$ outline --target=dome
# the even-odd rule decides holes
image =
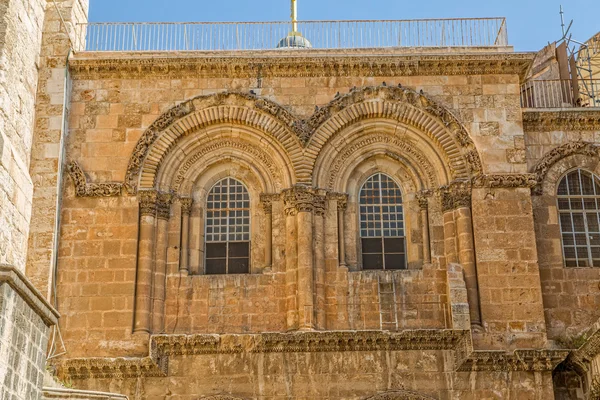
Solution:
[[[280,40],[276,48],[312,48],[312,44],[308,40],[298,33],[290,33],[288,36]]]

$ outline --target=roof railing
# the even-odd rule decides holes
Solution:
[[[120,51],[143,52],[186,51],[269,50],[284,47],[288,49],[295,46],[281,46],[282,39],[300,35],[310,43],[307,47],[318,49],[380,48],[397,47],[499,47],[508,45],[506,25],[505,18],[466,18],[458,19],[387,20],[373,21],[365,20],[343,21],[297,21],[298,31],[292,32],[291,22],[243,22],[161,23],[89,23],[79,25],[78,51]]]
[[[521,103],[523,108],[535,108],[542,109],[563,108],[586,107],[600,107],[600,80],[578,80],[577,85],[570,80],[531,80],[524,83],[521,87]]]

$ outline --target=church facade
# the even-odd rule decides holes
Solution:
[[[582,106],[560,91],[561,107],[536,107],[526,102],[538,99],[526,84],[562,60],[539,61],[539,54],[515,52],[507,43],[467,46],[318,49],[291,35],[290,49],[188,51],[82,48],[77,45],[84,32],[88,5],[83,1],[63,0],[57,6],[40,0],[27,15],[38,15],[29,33],[8,28],[8,38],[38,50],[38,60],[12,57],[5,67],[13,89],[23,74],[31,82],[20,97],[7,96],[15,129],[4,130],[2,166],[17,194],[1,197],[5,232],[0,271],[4,335],[0,350],[9,362],[0,372],[4,398],[95,398],[178,399],[596,399],[600,391],[600,108]],[[66,388],[41,387],[46,357],[48,368]],[[14,1],[6,10],[6,22],[25,12],[27,2]]]

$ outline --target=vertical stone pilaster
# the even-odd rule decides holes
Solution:
[[[428,201],[427,197],[422,196],[418,198],[419,202],[420,210],[422,224],[421,225],[422,232],[423,252],[423,263],[427,264],[431,263],[431,252],[429,230],[429,218]]]
[[[193,201],[191,198],[180,198],[181,208],[181,244],[180,271],[189,274],[189,253],[190,217],[191,209]]]
[[[273,218],[273,214],[272,210],[273,202],[278,200],[280,196],[275,194],[262,194],[260,198],[261,203],[264,211],[265,217],[265,263],[264,267],[269,269],[272,265],[273,255],[272,244],[273,246]]]
[[[285,209],[286,220],[285,218],[286,235],[285,260],[286,290],[287,330],[293,330],[298,329],[299,325],[298,316],[298,276],[297,265],[298,257],[297,240],[298,236],[296,220],[297,211],[294,205],[289,205],[286,200]]]
[[[444,232],[447,264],[460,263],[463,270],[466,287],[470,313],[471,324],[478,327],[482,325],[481,318],[479,292],[477,273],[474,250],[474,243],[471,213],[471,188],[469,184],[461,182],[456,182],[442,191],[442,205],[444,225]]]
[[[155,243],[155,226],[157,210],[157,199],[158,195],[156,191],[144,191],[139,193],[140,199],[140,222],[138,246],[138,256],[136,280],[134,322],[134,333],[150,333],[151,325],[152,291],[152,279],[154,267]]]
[[[344,214],[347,208],[347,204],[348,196],[342,193],[335,193],[330,196],[337,201],[337,210],[338,214],[337,219],[338,230],[339,262],[339,266],[347,266],[346,262],[345,237]]]
[[[315,274],[315,297],[314,302],[315,310],[314,314],[316,319],[315,326],[318,329],[326,329],[325,289],[326,275],[326,269],[325,229],[326,207],[326,196],[320,193],[316,195],[315,200],[314,235],[314,260],[315,266],[314,270]]]
[[[157,221],[156,242],[155,247],[156,251],[155,260],[155,269],[152,275],[152,316],[153,320],[152,324],[153,328],[152,332],[157,333],[162,332],[164,328],[164,309],[166,293],[166,272],[167,260],[168,238],[168,224],[170,217],[170,212],[173,196],[171,193],[158,193],[157,198]]]

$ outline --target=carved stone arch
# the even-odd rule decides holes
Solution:
[[[280,147],[290,160],[289,164],[290,168],[297,165],[302,156],[302,144],[308,134],[303,123],[284,108],[273,102],[247,93],[226,92],[205,96],[198,96],[172,108],[160,116],[142,135],[138,141],[130,158],[125,179],[125,186],[130,193],[135,193],[142,173],[152,174],[159,168],[162,160],[179,139],[192,133],[201,134],[206,128],[216,124],[236,124],[253,128],[265,134],[263,140],[271,142],[274,147]]]
[[[600,161],[600,145],[591,142],[579,141],[571,141],[555,148],[543,156],[533,168],[533,172],[536,176],[537,184],[532,193],[537,195],[546,194],[555,195],[555,189],[558,184],[558,179],[567,171],[576,167],[588,168],[591,172],[595,172],[597,166]]]
[[[390,391],[382,393],[369,397],[368,397],[363,400],[435,400],[435,398],[410,391],[402,390],[395,391]]]
[[[363,121],[377,119],[394,121],[400,125],[408,126],[421,133],[436,146],[452,170],[452,179],[467,179],[483,173],[481,160],[474,144],[467,131],[457,118],[448,110],[423,94],[405,88],[380,86],[356,89],[345,95],[337,98],[314,114],[308,122],[314,131],[306,147],[304,159],[296,171],[299,181],[308,181],[321,151],[330,141],[335,136],[353,124],[359,124]]]

